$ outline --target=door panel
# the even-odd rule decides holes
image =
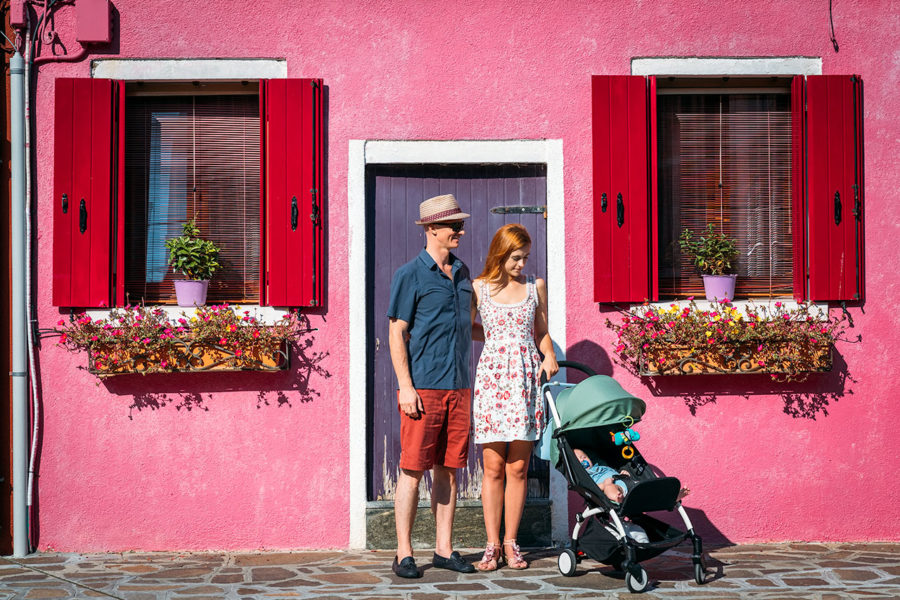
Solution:
[[[424,246],[423,228],[414,224],[418,217],[418,205],[423,200],[437,195],[451,193],[455,195],[463,211],[471,214],[457,256],[468,265],[473,279],[481,272],[491,239],[498,228],[507,223],[520,223],[528,229],[533,243],[527,273],[546,279],[546,220],[543,213],[504,212],[503,207],[546,206],[546,167],[542,165],[486,165],[464,166],[431,165],[373,166],[367,170],[367,232],[368,280],[374,283],[367,290],[368,324],[368,419],[370,435],[368,442],[368,500],[393,500],[400,451],[399,420],[396,403],[396,381],[391,363],[387,336],[388,326],[387,311],[391,278],[396,269],[416,256]],[[480,448],[472,444],[467,468],[458,472],[460,498],[479,498],[482,470]],[[547,498],[549,473],[546,461],[533,460],[529,472],[529,497]],[[478,342],[473,348],[470,370],[472,381],[482,345]],[[430,491],[430,477],[426,475],[424,492]]]

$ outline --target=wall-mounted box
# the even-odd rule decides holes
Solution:
[[[110,9],[109,0],[76,0],[75,4],[76,20],[76,40],[81,43],[107,43],[111,42]]]
[[[10,19],[10,25],[14,28],[22,28],[26,26],[26,13],[25,0],[11,0],[9,9]]]

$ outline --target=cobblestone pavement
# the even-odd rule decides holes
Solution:
[[[134,600],[276,599],[315,598],[413,599],[418,600],[527,598],[533,600],[565,598],[629,598],[621,575],[588,559],[581,563],[575,577],[562,577],[556,568],[556,550],[536,550],[525,553],[532,566],[522,573],[505,568],[495,572],[463,575],[432,568],[424,552],[419,552],[419,565],[424,568],[424,577],[414,581],[397,579],[390,570],[391,551],[260,553],[136,553],[94,554],[44,553],[22,559],[0,558],[0,599],[111,598]],[[681,546],[643,564],[649,573],[652,587],[644,595],[651,598],[717,599],[734,598],[837,600],[847,598],[900,598],[900,544],[777,544],[722,547],[709,552],[709,582],[699,587],[694,581],[688,546]],[[475,561],[480,555],[471,550],[466,557]]]

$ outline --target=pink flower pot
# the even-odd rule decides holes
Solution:
[[[707,275],[702,275],[706,299],[710,301],[729,301],[734,300],[734,293],[737,274],[721,275]]]
[[[207,280],[175,280],[174,283],[178,307],[188,307],[201,306],[205,305],[209,281]]]

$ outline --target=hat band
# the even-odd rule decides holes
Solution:
[[[447,210],[436,213],[429,216],[420,218],[420,220],[424,223],[435,221],[443,218],[457,214],[461,212],[459,208],[456,208]]]

